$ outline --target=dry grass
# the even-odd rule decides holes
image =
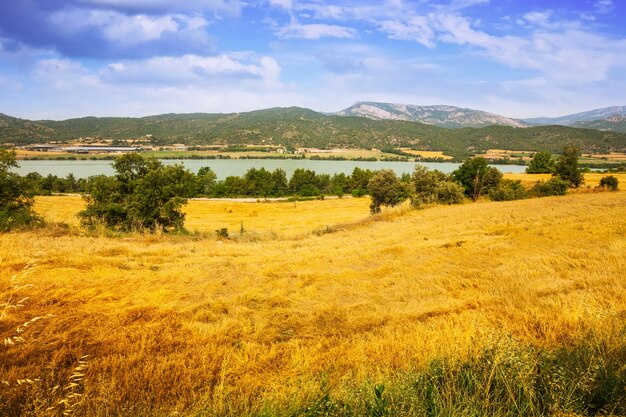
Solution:
[[[441,158],[445,160],[449,160],[454,158],[451,156],[446,155],[441,151],[429,151],[413,150],[409,148],[399,148],[399,150],[403,151],[403,152],[411,154],[420,156],[426,158]]]
[[[328,234],[297,239],[282,238],[235,242],[179,236],[131,236],[120,238],[66,235],[43,231],[0,235],[0,300],[10,292],[9,278],[32,260],[37,265],[27,280],[35,286],[24,292],[32,299],[26,310],[0,322],[0,333],[30,316],[55,315],[34,328],[20,350],[0,351],[0,380],[42,374],[42,388],[5,395],[3,405],[45,397],[45,381],[68,379],[82,355],[89,355],[89,368],[85,370],[82,412],[87,415],[165,415],[173,411],[191,415],[202,410],[208,415],[254,415],[276,404],[304,404],[323,387],[346,399],[360,386],[423,368],[431,359],[441,357],[470,358],[499,336],[509,336],[526,345],[551,349],[572,346],[591,332],[610,338],[610,329],[623,325],[626,314],[626,192],[608,192],[500,203],[488,202],[399,212]],[[300,235],[320,225],[366,218],[367,199],[299,202],[294,213],[290,204],[194,202],[189,209],[189,223],[210,230],[222,224],[237,229],[241,217],[249,230],[275,230],[286,236]],[[42,199],[37,205],[48,204],[50,214],[54,199]],[[69,216],[68,203],[56,215]]]
[[[590,188],[597,187],[601,178],[606,176],[611,175],[617,178],[621,189],[626,189],[626,173],[609,173],[611,174],[603,173],[590,172],[588,173],[584,173],[584,183],[578,191],[585,191]],[[526,186],[531,186],[539,181],[547,181],[552,177],[551,174],[519,174],[505,173],[503,178],[514,180],[519,180]]]
[[[536,152],[532,151],[518,151],[512,150],[492,149],[488,149],[484,154],[480,154],[476,155],[489,159],[501,159],[508,158],[517,160],[521,158],[525,161],[528,161],[532,159],[532,155]]]
[[[583,157],[590,157],[598,159],[606,160],[607,161],[622,162],[626,162],[626,153],[612,152],[604,154],[599,154],[583,155]]]

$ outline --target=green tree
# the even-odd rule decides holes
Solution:
[[[366,194],[369,180],[371,179],[374,174],[374,172],[368,169],[364,170],[358,167],[355,167],[350,177],[349,182],[350,187],[352,191],[353,195],[361,196]]]
[[[425,166],[417,165],[411,177],[411,181],[414,193],[412,197],[412,204],[416,207],[426,204],[436,203],[451,204],[455,204],[460,203],[463,199],[463,188],[457,183],[453,181],[452,177],[437,170],[428,170]]]
[[[555,165],[554,161],[550,152],[537,152],[533,157],[530,162],[527,168],[526,167],[526,172],[531,174],[546,173],[553,173],[555,169]]]
[[[213,194],[217,179],[215,172],[209,167],[201,167],[196,175],[196,179],[195,190],[194,195],[200,195],[209,196]]]
[[[605,188],[611,191],[617,191],[619,182],[617,178],[613,175],[609,175],[609,176],[602,177],[600,181],[599,182],[599,187]]]
[[[381,170],[374,175],[369,181],[367,188],[371,197],[370,212],[373,214],[381,212],[381,206],[394,206],[401,203],[409,197],[409,192],[407,184],[401,182],[392,170]]]
[[[315,172],[311,170],[307,170],[299,168],[294,171],[294,172],[289,182],[289,188],[294,195],[307,196],[315,196],[320,195],[321,191],[318,185]]]
[[[475,157],[467,160],[455,171],[452,174],[453,178],[463,186],[465,194],[475,201],[482,195],[497,187],[502,177],[502,173],[495,168],[489,167],[486,159],[482,157]]]
[[[6,232],[16,228],[33,226],[42,223],[42,219],[35,214],[32,208],[34,202],[33,197],[33,193],[28,181],[10,170],[18,165],[15,158],[15,153],[0,149],[0,232]]]
[[[186,202],[186,196],[192,194],[195,183],[193,174],[180,165],[164,166],[157,159],[143,157],[136,154],[129,154],[117,158],[113,164],[117,174],[113,177],[99,176],[93,178],[89,185],[89,194],[84,196],[87,204],[86,209],[79,214],[84,225],[91,228],[101,223],[108,228],[122,231],[141,230],[155,231],[159,228],[166,231],[183,229],[185,214],[180,210]]]
[[[271,196],[276,197],[281,197],[287,194],[289,190],[288,182],[285,170],[279,168],[272,172],[271,177]]]
[[[580,153],[578,148],[574,146],[566,146],[563,150],[563,154],[560,156],[556,165],[554,175],[563,180],[568,181],[571,187],[578,188],[584,181],[584,177],[578,167],[578,160]]]
[[[527,194],[526,190],[522,184],[520,180],[511,180],[503,179],[497,187],[490,190],[488,194],[489,198],[493,201],[508,201],[522,199],[526,198]]]

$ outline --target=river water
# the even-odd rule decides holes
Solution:
[[[295,169],[299,168],[312,170],[319,174],[331,174],[340,173],[351,174],[355,167],[372,170],[391,169],[399,175],[406,173],[412,173],[416,165],[423,165],[430,169],[435,169],[449,174],[461,165],[457,163],[396,162],[342,161],[332,161],[297,159],[241,159],[207,160],[171,160],[165,159],[161,161],[165,164],[174,164],[181,163],[192,172],[196,172],[202,167],[208,166],[214,171],[219,179],[223,179],[229,176],[243,176],[249,169],[263,167],[270,171],[280,168],[286,171],[289,178]],[[95,175],[114,175],[112,161],[108,160],[18,160],[20,167],[14,170],[21,175],[25,175],[31,172],[37,172],[44,176],[51,174],[64,177],[71,173],[77,178],[85,178]],[[504,173],[523,173],[527,167],[521,165],[491,165]]]

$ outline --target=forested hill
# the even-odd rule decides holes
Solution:
[[[229,114],[168,114],[138,118],[100,118],[90,117],[60,121],[32,121],[15,118],[0,114],[0,143],[22,144],[69,140],[84,137],[99,137],[107,139],[132,139],[152,135],[157,143],[184,143],[190,145],[213,144],[272,144],[285,146],[326,148],[337,147],[383,148],[393,146],[412,147],[424,150],[439,150],[455,156],[463,156],[473,151],[496,148],[514,150],[536,150],[560,151],[565,144],[574,144],[586,151],[626,151],[626,134],[560,126],[546,126],[527,128],[517,128],[505,126],[491,126],[480,128],[449,129],[413,122],[327,115],[303,108],[290,107]]]

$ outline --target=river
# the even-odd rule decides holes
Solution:
[[[173,160],[163,159],[163,164],[172,164],[181,163],[192,172],[196,172],[202,167],[208,166],[214,171],[219,179],[223,179],[229,176],[241,176],[250,169],[263,167],[270,171],[280,168],[286,171],[289,178],[295,169],[300,168],[312,170],[319,174],[331,174],[340,173],[351,174],[355,167],[374,170],[391,169],[399,175],[406,173],[412,173],[416,165],[423,165],[430,169],[436,169],[445,173],[449,173],[457,169],[460,164],[444,162],[440,163],[363,161],[332,161],[297,159],[247,159],[201,160]],[[95,175],[114,175],[112,161],[108,160],[18,160],[20,167],[13,170],[21,175],[25,175],[31,172],[37,172],[44,176],[51,174],[64,177],[71,173],[77,178],[85,178]],[[526,167],[522,165],[492,165],[504,173],[523,173]]]

